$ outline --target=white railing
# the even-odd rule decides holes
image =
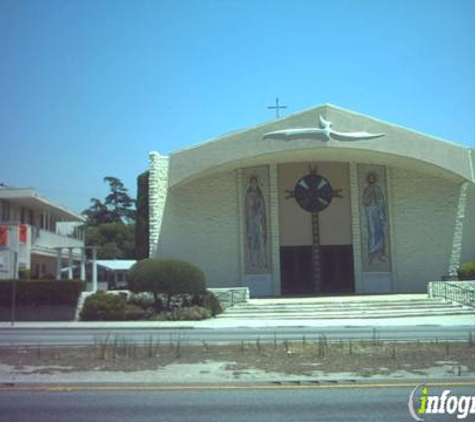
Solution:
[[[52,232],[42,229],[31,227],[32,247],[33,248],[37,247],[42,248],[70,247],[80,247],[84,246],[84,242],[80,240]]]

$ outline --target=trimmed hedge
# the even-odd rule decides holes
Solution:
[[[85,282],[78,280],[15,280],[15,305],[75,305],[81,293],[85,288]],[[13,280],[2,280],[0,283],[0,306],[10,306],[12,301]]]
[[[206,293],[206,285],[205,276],[201,269],[187,262],[171,259],[165,259],[149,258],[136,262],[129,271],[129,288],[133,293],[148,292],[153,294],[156,309],[159,309],[159,294],[166,294],[168,297],[165,309],[170,310],[170,303],[173,295],[181,294],[200,295]]]
[[[475,262],[467,262],[462,264],[461,265],[457,271],[458,276],[459,280],[475,280]]]
[[[81,312],[80,319],[83,321],[122,321],[126,319],[126,299],[123,295],[106,293],[102,290],[87,297],[85,301]]]

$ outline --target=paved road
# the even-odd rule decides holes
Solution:
[[[251,388],[183,389],[169,390],[165,389],[147,390],[129,388],[122,390],[107,388],[97,390],[81,389],[77,391],[22,391],[6,390],[0,391],[0,404],[1,420],[5,422],[87,422],[162,421],[171,422],[224,421],[228,422],[241,421],[251,422],[360,421],[412,421],[408,409],[408,401],[410,392],[414,386],[408,385],[403,387],[318,388],[300,389],[295,388],[285,389],[280,388],[264,389]],[[452,421],[457,420],[454,415],[425,415],[425,421]],[[475,391],[473,387],[451,387],[453,394],[474,395]],[[446,387],[430,387],[430,394],[440,393]]]
[[[316,339],[323,334],[329,339],[372,339],[377,338],[383,340],[429,340],[433,339],[468,340],[470,328],[466,327],[434,326],[392,326],[375,329],[364,327],[332,327],[328,328],[314,327],[243,328],[223,329],[158,329],[154,328],[120,329],[26,329],[0,329],[0,346],[39,345],[87,345],[102,340],[108,335],[112,337],[117,336],[130,341],[143,342],[150,338],[159,339],[161,343],[174,342],[179,338],[186,343],[217,342],[228,343],[254,340],[258,338],[262,341],[272,342],[275,338],[279,341],[290,340],[302,340],[303,336],[308,340]],[[472,329],[472,335],[475,336],[475,329]]]

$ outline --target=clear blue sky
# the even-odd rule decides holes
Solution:
[[[118,176],[135,196],[137,175],[146,169],[149,150],[156,150],[163,154],[215,137],[227,132],[271,120],[275,114],[266,108],[279,96],[288,107],[284,115],[323,103],[329,103],[463,144],[475,146],[475,1],[471,0],[330,0],[177,1],[61,0],[0,0],[0,182],[19,187],[31,187],[77,211],[87,208],[91,197],[104,198],[107,188],[102,180],[104,176]]]

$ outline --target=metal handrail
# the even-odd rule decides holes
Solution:
[[[475,308],[475,288],[472,288],[471,285],[463,286],[460,283],[442,282],[440,283],[434,283],[432,290],[432,297],[439,297],[445,300],[449,300],[470,307]]]
[[[456,275],[443,275],[441,278],[442,281],[458,281],[458,276]]]
[[[238,303],[244,302],[246,298],[246,293],[244,292],[240,292],[234,290],[234,289],[230,289],[222,292],[213,292],[213,293],[220,302],[221,303],[223,307],[228,307],[233,306]]]

